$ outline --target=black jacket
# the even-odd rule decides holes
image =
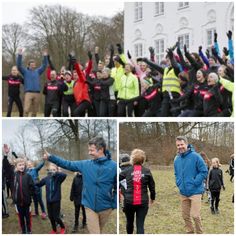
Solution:
[[[223,107],[223,99],[219,85],[217,84],[209,89],[209,91],[204,95],[203,104],[203,108],[204,116],[210,117],[219,116],[224,116],[219,114],[222,113]]]
[[[35,187],[34,188],[34,183],[32,177],[28,174],[24,172],[17,172],[15,173],[14,182],[13,197],[13,201],[15,204],[23,207],[24,206],[29,206],[31,203],[31,199],[34,193]]]
[[[70,195],[70,200],[73,201],[74,201],[75,205],[80,205],[81,203],[82,195],[83,183],[83,179],[82,175],[77,173],[77,174],[74,178],[72,183]]]
[[[119,178],[120,181],[124,179],[126,179],[127,187],[126,191],[124,193],[124,202],[125,204],[138,205],[148,205],[149,201],[148,190],[149,187],[150,194],[150,198],[155,201],[155,183],[151,173],[149,169],[145,167],[137,165],[135,165],[128,168],[120,173]],[[140,192],[140,196],[137,197],[141,197],[140,202],[140,204],[137,204],[136,199],[137,196],[134,192],[134,188],[136,188],[135,182],[136,182],[134,178],[139,181],[140,180],[141,187]],[[137,175],[136,176],[137,172],[136,167],[140,168],[141,172]]]
[[[52,81],[49,81],[45,83],[43,93],[45,96],[45,104],[52,104],[59,103],[60,97],[62,93],[61,88],[61,87],[60,83],[56,80]]]
[[[223,173],[221,169],[217,168],[212,168],[209,173],[209,177],[208,182],[209,180],[208,184],[210,191],[219,191],[221,190],[221,186],[224,186],[223,177]]]
[[[20,94],[20,85],[23,84],[24,80],[23,82],[23,77],[19,76],[7,75],[9,76],[4,76],[3,75],[2,80],[7,80],[8,82],[8,96],[13,97],[18,97]]]

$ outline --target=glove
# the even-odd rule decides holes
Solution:
[[[216,44],[217,40],[217,35],[218,37],[217,33],[214,33],[214,41]]]
[[[76,62],[77,61],[75,57],[74,56],[70,58],[72,59],[70,60],[72,65],[74,65]]]
[[[173,53],[172,49],[168,48],[170,49],[167,49],[167,53],[170,59],[173,58]]]
[[[187,47],[185,43],[184,46],[184,52],[187,53]]]
[[[127,55],[130,60],[132,57],[128,49],[127,54]]]
[[[231,40],[232,38],[232,31],[229,30],[227,34],[228,39]]]
[[[119,44],[116,44],[119,55],[120,54],[124,53],[123,52],[123,48],[122,50],[121,44],[117,43]]]
[[[210,57],[210,53],[208,48],[205,53],[206,53],[208,60]]]
[[[88,55],[89,60],[92,60],[92,55],[91,51],[88,51],[87,55]]]
[[[212,55],[217,58],[218,55],[216,50],[213,46],[211,50],[212,50]]]
[[[154,48],[150,46],[149,49],[150,54],[153,55],[154,55]]]
[[[202,46],[199,46],[199,54],[202,50]]]
[[[51,70],[54,70],[55,68],[53,64],[52,63],[51,58],[50,60],[50,55],[47,56],[49,67],[50,65]]]
[[[112,54],[114,54],[114,47],[111,43],[110,48],[111,55]]]
[[[227,56],[229,55],[229,52],[227,48],[225,47],[224,46],[223,51],[224,55]]]
[[[225,186],[222,186],[222,187],[225,192]]]

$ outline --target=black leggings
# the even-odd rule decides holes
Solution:
[[[136,222],[137,234],[144,234],[144,224],[145,218],[147,214],[148,210],[148,205],[135,205],[125,204],[124,206],[124,210],[126,217],[127,221],[126,228],[127,234],[133,234],[134,228],[134,222],[135,212],[136,214]]]
[[[16,205],[16,208],[18,212],[18,216],[19,222],[22,232],[22,234],[27,234],[31,233],[32,223],[31,217],[30,206],[22,206],[24,207]]]
[[[55,232],[57,230],[56,228],[57,224],[59,224],[61,228],[65,228],[65,226],[63,222],[60,217],[60,201],[56,201],[58,202],[48,203],[47,202],[47,206],[48,216],[51,222],[52,228]]]
[[[83,219],[82,223],[84,227],[86,224],[86,214],[84,206],[79,204],[80,205],[78,205],[74,203],[75,209],[75,225],[78,226],[79,224],[79,220],[80,208],[82,208]]]
[[[11,117],[12,108],[13,104],[13,102],[15,102],[18,108],[19,112],[19,116],[22,117],[23,117],[23,107],[22,102],[19,96],[17,97],[13,97],[9,96],[8,99],[8,106],[7,117]]]
[[[128,117],[132,117],[133,116],[134,106],[133,101],[124,100],[120,100],[118,104],[118,108],[117,115],[119,117],[126,117],[126,108],[127,106],[128,113]]]
[[[45,104],[44,111],[44,116],[46,117],[50,117],[50,116],[52,112],[53,117],[57,117],[59,113],[58,112],[59,108],[59,104],[57,103],[53,104]]]
[[[84,101],[80,103],[79,106],[76,107],[74,111],[74,116],[77,117],[85,117],[86,111],[88,111],[88,115],[89,117],[92,111],[92,108],[91,103],[87,101]]]
[[[211,191],[211,206],[213,209],[215,205],[215,209],[218,209],[220,198],[220,191]]]

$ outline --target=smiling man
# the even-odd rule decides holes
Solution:
[[[185,222],[186,233],[194,233],[194,229],[191,218],[192,217],[194,221],[197,235],[203,233],[200,214],[201,204],[201,197],[204,190],[203,180],[207,178],[208,171],[203,159],[199,154],[195,152],[193,146],[188,144],[187,138],[179,135],[176,139],[176,145],[178,154],[175,158],[174,163],[175,176],[176,180],[176,184],[179,190],[181,196],[182,216]]]
[[[65,160],[59,157],[50,154],[45,151],[43,159],[54,163],[58,166],[63,168],[74,172],[78,172],[82,173],[83,177],[82,204],[85,208],[86,212],[88,229],[90,234],[100,234],[113,209],[117,208],[117,164],[111,158],[110,152],[106,148],[106,143],[102,137],[95,137],[89,141],[88,146],[88,154],[94,159],[90,160],[72,161]]]

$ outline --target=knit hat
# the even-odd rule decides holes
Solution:
[[[65,73],[65,76],[67,74],[71,76],[73,75],[71,73],[68,69]]]
[[[130,156],[126,153],[122,154],[120,154],[121,158],[121,162],[123,163],[131,161],[130,160]]]

